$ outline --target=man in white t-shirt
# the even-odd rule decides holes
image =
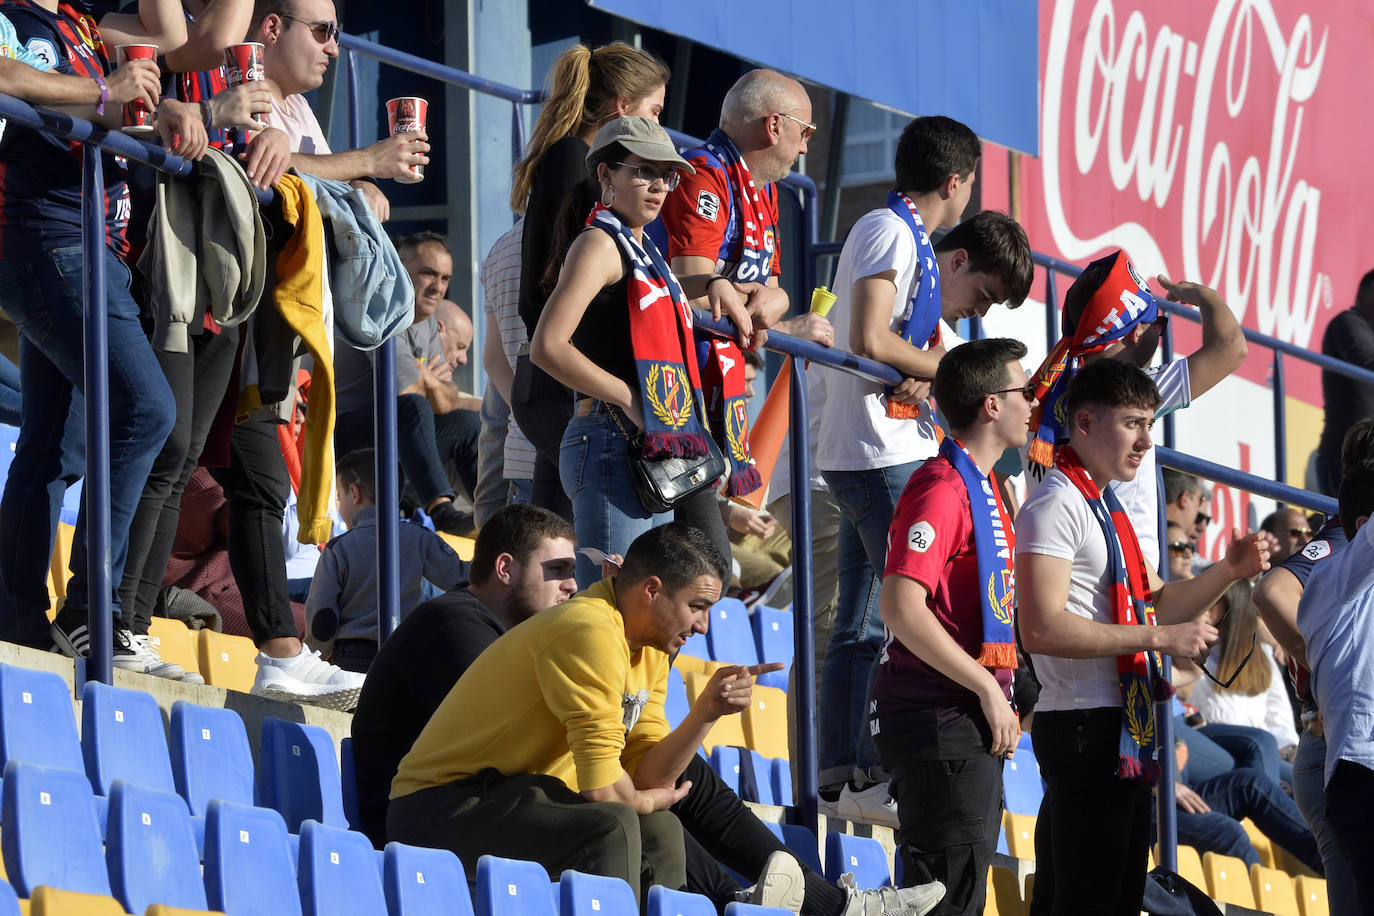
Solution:
[[[850,374],[830,373],[815,459],[847,524],[840,529],[838,595],[835,620],[820,677],[819,774],[823,810],[841,817],[897,824],[868,728],[869,691],[884,633],[877,606],[888,530],[899,497],[914,469],[938,451],[935,416],[927,399],[940,358],[953,341],[942,333],[942,323],[983,314],[997,301],[1019,305],[1029,290],[1032,274],[1029,246],[1023,230],[1006,215],[984,212],[960,225],[932,247],[928,232],[957,223],[968,202],[981,149],[977,136],[964,125],[945,117],[923,117],[910,122],[900,137],[895,158],[895,188],[884,207],[866,213],[853,227],[840,255],[834,286],[837,301],[829,314],[839,347],[895,367],[906,377],[895,389]]]
[[[1262,532],[1232,541],[1224,558],[1192,579],[1164,585],[1140,549],[1120,504],[1107,489],[1110,482],[1135,479],[1152,444],[1150,431],[1161,397],[1148,375],[1121,360],[1099,360],[1081,369],[1070,382],[1063,406],[1070,437],[1051,470],[1017,516],[1015,576],[1020,634],[1042,688],[1035,710],[1034,748],[1047,788],[1035,829],[1038,869],[1031,914],[1136,913],[1141,907],[1149,835],[1151,787],[1161,770],[1153,701],[1171,693],[1159,674],[1159,654],[1198,659],[1218,639],[1216,628],[1198,619],[1236,579],[1255,575],[1268,567],[1269,536]]]
[[[1166,290],[1168,300],[1197,306],[1202,323],[1202,345],[1190,355],[1147,370],[1162,397],[1156,418],[1186,407],[1242,365],[1248,350],[1240,323],[1216,291],[1193,282],[1174,283],[1162,274],[1155,279]],[[1142,302],[1154,298],[1127,259],[1124,273],[1116,264],[1127,255],[1117,250],[1086,267],[1065,294],[1062,321],[1064,337],[1072,339],[1094,301],[1120,302],[1123,294]],[[1139,311],[1128,308],[1111,317],[1116,327],[1108,346],[1080,357],[1084,364],[1100,358],[1112,358],[1145,368],[1154,357],[1167,317],[1160,308]],[[1153,565],[1160,562],[1158,495],[1155,454],[1149,449],[1134,480],[1111,485],[1133,522],[1143,552]],[[1042,452],[1042,461],[1030,460],[1028,452],[1036,446],[1034,439],[1022,453],[1027,495],[1033,493],[1052,465],[1047,452]],[[1041,392],[1042,430],[1047,429],[1054,417],[1052,392]],[[1072,375],[1078,355],[1071,352],[1066,374]],[[1062,424],[1054,423],[1058,439],[1068,435]],[[1047,368],[1043,364],[1033,381],[1040,379]]]

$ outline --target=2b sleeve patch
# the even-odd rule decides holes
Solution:
[[[715,222],[719,212],[720,200],[717,195],[707,190],[699,190],[696,207],[698,215],[705,219]]]
[[[1304,557],[1309,560],[1314,562],[1323,559],[1331,554],[1331,546],[1329,541],[1324,539],[1311,542],[1305,546],[1301,552]]]
[[[910,550],[920,553],[926,553],[933,544],[936,532],[932,525],[926,521],[919,521],[908,528],[908,546]]]

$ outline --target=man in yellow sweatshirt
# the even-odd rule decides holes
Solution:
[[[456,683],[402,762],[393,784],[387,823],[388,839],[454,850],[471,874],[484,853],[539,861],[555,879],[565,869],[622,877],[642,899],[652,883],[679,889],[686,882],[681,824],[667,809],[690,791],[691,782],[676,783],[715,719],[748,706],[754,678],[733,668],[712,679],[705,693],[714,701],[698,702],[678,729],[669,731],[664,711],[669,659],[695,633],[704,633],[727,572],[723,559],[701,531],[676,523],[649,530],[630,545],[621,573],[514,627],[484,651]]]

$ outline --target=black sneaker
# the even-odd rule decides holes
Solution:
[[[67,609],[64,605],[49,628],[55,651],[72,658],[89,658],[90,638],[86,612]],[[113,659],[116,667],[129,667],[134,660],[141,658],[141,652],[136,646],[130,632],[120,624],[115,624],[113,634]]]
[[[475,530],[473,514],[457,509],[451,501],[446,501],[438,504],[428,513],[435,526],[436,530],[458,536],[471,536]]]

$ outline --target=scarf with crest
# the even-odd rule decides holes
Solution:
[[[889,191],[884,205],[901,218],[912,233],[917,250],[918,266],[917,287],[904,314],[899,334],[906,342],[923,349],[938,344],[940,340],[941,288],[939,269],[934,249],[919,213],[910,198],[898,191]],[[889,398],[886,403],[886,414],[890,419],[915,419],[919,413],[919,405],[895,403]]]
[[[738,345],[729,340],[713,339],[697,342],[698,356],[711,431],[728,465],[729,474],[726,492],[729,497],[743,496],[753,492],[763,485],[753,461],[748,438],[748,403],[745,397],[744,359]]]
[[[1031,378],[1039,404],[1034,408],[1030,422],[1035,434],[1028,451],[1029,461],[1048,467],[1054,464],[1054,448],[1057,442],[1067,437],[1066,397],[1069,382],[1085,357],[1101,351],[1125,337],[1138,326],[1152,324],[1159,315],[1158,305],[1122,250],[1108,256],[1113,262],[1106,279],[1089,300],[1072,333],[1064,327],[1064,336],[1057,342]]]
[[[1055,465],[1085,498],[1105,537],[1112,580],[1110,584],[1113,622],[1119,625],[1155,626],[1155,620],[1146,564],[1130,519],[1113,491],[1109,487],[1100,492],[1072,448],[1066,445],[1058,448],[1055,455]],[[1122,718],[1117,777],[1153,785],[1157,783],[1161,772],[1158,755],[1160,750],[1155,704],[1174,696],[1172,685],[1161,675],[1162,661],[1155,652],[1139,652],[1117,657],[1117,665],[1122,697]]]
[[[646,233],[641,244],[612,210],[598,203],[590,213],[585,225],[606,231],[620,246],[631,264],[627,300],[631,343],[645,421],[642,454],[644,458],[699,457],[708,453],[700,377],[692,349],[692,317],[681,288],[652,240]]]
[[[979,468],[964,447],[951,434],[941,441],[940,452],[959,474],[968,493],[979,582],[986,584],[980,590],[983,632],[983,643],[978,662],[985,667],[1011,669],[1017,668],[1015,639],[1013,630],[1014,608],[1014,555],[1015,539],[1012,521],[1003,504],[997,488]]]

